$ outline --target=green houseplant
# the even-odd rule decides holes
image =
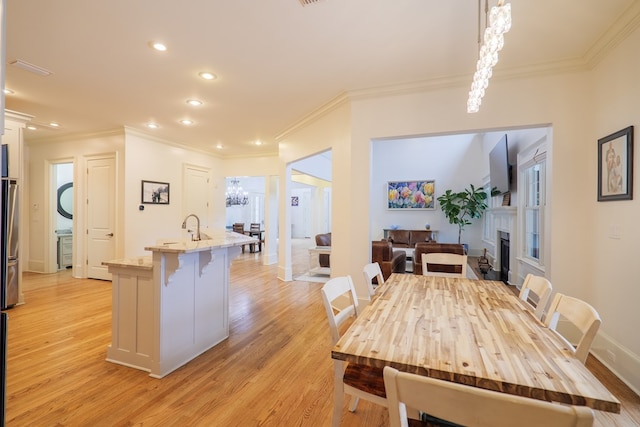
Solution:
[[[461,244],[461,235],[465,226],[471,224],[473,219],[480,218],[488,207],[486,202],[488,195],[482,188],[476,188],[471,183],[470,186],[463,191],[459,192],[454,192],[449,189],[443,194],[437,198],[441,209],[447,218],[449,223],[457,225],[459,230],[458,237],[458,243]]]

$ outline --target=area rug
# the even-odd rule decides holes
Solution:
[[[302,281],[311,282],[322,283],[326,283],[330,278],[329,276],[315,275],[311,275],[305,274],[294,278],[295,281]]]

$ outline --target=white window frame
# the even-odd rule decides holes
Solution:
[[[519,209],[522,213],[520,223],[521,237],[522,235],[519,257],[524,261],[534,266],[544,269],[545,251],[545,237],[547,193],[546,191],[547,169],[547,164],[546,151],[544,146],[539,146],[536,151],[537,153],[528,160],[519,164],[520,180],[521,185],[519,189],[521,196],[519,199]],[[527,212],[535,209],[538,213],[538,254],[537,258],[530,255],[527,245],[530,232],[527,226]],[[531,186],[529,180],[528,170],[537,165],[541,166],[540,167],[538,187],[539,191],[539,204],[533,208],[528,205]]]

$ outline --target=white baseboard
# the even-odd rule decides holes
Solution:
[[[640,356],[634,353],[616,341],[601,330],[596,336],[589,352],[602,363],[615,375],[628,386],[638,395],[640,395]],[[561,320],[558,325],[558,329],[570,342],[574,343],[578,341],[579,336],[571,323],[565,320]]]
[[[45,271],[45,265],[44,261],[39,261],[32,260],[28,261],[28,269],[27,271],[40,273],[44,273]]]
[[[640,356],[635,354],[606,334],[604,333],[598,333],[591,348],[591,354],[601,362],[637,394],[640,395]]]

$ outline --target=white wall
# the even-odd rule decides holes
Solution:
[[[26,270],[38,272],[55,272],[49,269],[48,262],[55,247],[56,237],[55,232],[56,224],[51,219],[56,217],[51,213],[56,211],[56,197],[50,197],[56,187],[50,172],[53,164],[70,161],[74,164],[73,171],[75,216],[73,221],[74,275],[81,277],[86,243],[82,231],[86,229],[83,217],[85,204],[79,203],[86,189],[85,174],[87,157],[97,155],[114,154],[116,158],[117,184],[120,192],[124,184],[124,175],[122,165],[124,161],[124,135],[122,130],[95,135],[44,141],[28,145],[28,157],[25,164],[25,169],[28,174],[28,211],[25,216],[28,220],[29,233],[27,254],[23,254],[26,258]],[[124,239],[118,238],[116,242],[116,252],[122,254]],[[116,209],[119,216],[124,215],[119,205]],[[122,228],[116,230],[116,235],[122,236]]]
[[[593,89],[592,104],[595,110],[594,131],[587,141],[576,141],[576,150],[583,150],[588,168],[584,181],[589,190],[587,198],[574,211],[575,216],[586,216],[590,224],[581,241],[576,242],[576,246],[582,244],[588,248],[588,255],[584,260],[583,267],[591,271],[588,279],[584,284],[587,299],[598,309],[603,321],[596,345],[599,357],[623,377],[635,385],[636,392],[640,392],[640,334],[637,329],[640,324],[640,311],[637,306],[640,299],[640,282],[638,271],[635,267],[640,239],[640,188],[639,184],[640,152],[637,148],[640,131],[640,116],[638,112],[640,60],[637,54],[640,48],[640,30],[637,30],[595,68],[590,84]],[[630,125],[634,125],[635,137],[634,168],[634,199],[629,201],[597,202],[596,196],[597,170],[597,139],[611,134]],[[612,237],[611,229],[619,229],[619,238]]]
[[[323,107],[316,116],[300,124],[294,129],[282,136],[279,141],[279,167],[280,183],[279,210],[280,214],[279,223],[280,236],[279,245],[279,268],[278,277],[284,280],[292,280],[290,240],[291,209],[290,205],[291,189],[291,163],[332,149],[332,193],[335,200],[350,199],[348,204],[331,203],[332,254],[331,275],[351,274],[353,264],[351,260],[352,255],[349,251],[351,236],[349,231],[351,222],[362,220],[354,217],[355,213],[352,209],[352,203],[356,203],[362,196],[361,194],[352,195],[350,180],[352,157],[350,139],[350,126],[351,114],[350,107],[342,97],[333,101],[331,105]],[[367,206],[368,202],[363,199],[361,204],[356,204],[362,212],[362,206]],[[366,164],[369,155],[367,151],[367,159],[362,159]],[[340,182],[339,188],[334,184]],[[363,276],[360,270],[358,277]],[[342,231],[335,234],[336,229]]]
[[[383,236],[383,229],[396,225],[403,229],[424,229],[426,223],[430,224],[432,230],[438,230],[438,242],[458,242],[458,227],[449,223],[436,201],[434,210],[387,210],[387,181],[420,180],[431,179],[435,180],[435,195],[440,197],[448,188],[457,193],[472,184],[477,187],[483,187],[484,163],[479,161],[482,157],[482,145],[474,134],[465,134],[425,138],[416,138],[376,141],[372,145],[372,167],[370,204],[371,240],[380,240]],[[471,249],[479,250],[481,243],[481,222],[477,219],[473,225],[465,227],[462,236],[462,243],[468,243]]]
[[[639,241],[637,201],[596,203],[596,155],[597,139],[631,124],[638,124],[637,112],[639,59],[635,53],[640,47],[640,35],[638,29],[592,72],[586,70],[533,77],[502,79],[495,75],[478,114],[466,114],[467,85],[428,91],[416,86],[414,93],[407,93],[406,88],[394,95],[387,91],[385,96],[375,97],[350,93],[350,141],[334,150],[333,205],[340,207],[340,218],[334,214],[334,250],[342,255],[336,264],[337,274],[351,274],[361,297],[367,290],[358,280],[362,266],[368,261],[371,215],[363,206],[372,206],[368,180],[372,176],[371,141],[376,139],[431,135],[538,126],[551,126],[547,164],[552,174],[548,202],[551,206],[547,225],[550,231],[550,263],[546,271],[556,290],[587,300],[600,311],[604,320],[599,337],[607,337],[606,348],[615,354],[609,358],[610,365],[624,373],[623,378],[638,390],[640,386],[640,336],[632,330],[640,321],[637,303],[640,299],[637,273],[632,269],[635,243]],[[298,131],[295,138],[287,138],[287,154],[302,151],[316,136]],[[623,239],[610,239],[608,235],[611,224],[621,227]],[[317,135],[324,135],[334,129],[324,129],[318,120],[313,127]],[[601,341],[593,349],[598,354],[606,353]]]
[[[226,215],[224,194],[226,189],[224,176],[220,174],[222,162],[219,158],[167,144],[141,133],[126,129],[126,163],[124,167],[126,184],[124,194],[124,232],[126,237],[123,256],[149,255],[143,247],[155,244],[157,240],[163,238],[188,237],[185,231],[180,228],[186,214],[183,209],[183,198],[187,190],[184,185],[184,165],[193,165],[210,170],[211,193],[201,196],[211,201],[210,217],[206,221],[211,227],[220,229],[225,227]],[[139,210],[141,203],[141,180],[165,182],[170,183],[170,204],[166,205],[146,204],[144,210]]]

